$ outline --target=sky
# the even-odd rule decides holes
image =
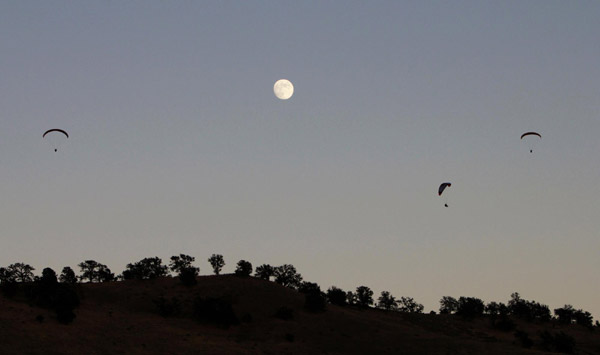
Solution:
[[[412,297],[428,310],[438,310],[441,296],[465,296],[506,303],[513,292],[555,308],[570,304],[600,317],[599,293],[600,133],[600,3],[591,1],[257,1],[146,1],[2,1],[0,10],[0,267],[22,261],[36,268],[52,267],[56,272],[92,258],[120,274],[129,263],[157,255],[165,261],[181,252],[195,257],[202,274],[212,274],[207,259],[214,253],[224,255],[227,274],[241,258],[254,264],[293,264],[306,280],[351,291],[362,285],[372,288],[375,300],[384,289],[396,297]],[[71,136],[55,151],[41,135],[50,128],[63,128]],[[294,84],[294,95],[287,101],[274,97],[273,84],[284,77]],[[528,130],[541,133],[532,153],[519,136]],[[447,202],[436,194],[439,184],[450,181]]]

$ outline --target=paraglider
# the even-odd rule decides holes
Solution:
[[[521,140],[523,140],[524,137],[531,136],[536,136],[540,138],[538,139],[541,139],[541,135],[539,133],[531,131],[532,132],[527,132],[522,134],[521,136]],[[530,139],[529,138],[528,144],[529,142],[530,149],[530,153],[534,152],[533,151],[533,145],[534,141]],[[538,140],[536,139],[534,138],[534,140]]]
[[[451,183],[449,182],[445,182],[441,184],[438,189],[438,196],[442,196],[442,193],[447,189],[445,188],[451,187]],[[444,206],[447,207],[448,207],[447,199],[447,195],[445,195],[446,199]]]
[[[58,148],[58,146],[64,139],[62,138],[69,138],[69,136],[67,132],[61,129],[50,129],[45,132],[42,137],[46,139],[50,139],[50,140],[55,152],[57,152]],[[48,138],[45,137],[48,135]]]

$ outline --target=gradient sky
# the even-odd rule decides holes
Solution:
[[[600,317],[600,237],[600,61],[600,2],[536,1],[215,1],[211,2],[117,1],[0,1],[0,266],[26,261],[37,269],[70,267],[91,258],[120,273],[127,263],[154,256],[193,255],[203,275],[212,273],[207,259],[213,252],[225,255],[225,272],[232,272],[240,258],[258,264],[293,264],[304,277],[326,289],[333,284],[349,291],[366,284],[378,295],[383,290],[424,303],[426,311],[438,309],[441,296],[468,296],[505,303],[513,291],[554,308],[569,304]],[[72,135],[56,154],[42,138],[43,131],[61,127]],[[273,83],[282,77],[293,81],[296,91],[289,101],[278,100],[273,94]],[[519,136],[531,129],[543,134],[532,155]],[[438,185],[451,180],[448,209],[437,195]]]

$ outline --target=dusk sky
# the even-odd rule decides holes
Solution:
[[[364,284],[373,290],[375,299],[384,289],[396,297],[407,296],[437,312],[441,296],[467,296],[506,303],[513,291],[554,308],[569,304],[600,316],[600,1],[532,1],[110,1],[0,1],[0,267],[22,261],[35,267],[38,276],[45,266],[58,271],[92,258],[120,274],[128,263],[156,255],[164,260],[181,253],[194,256],[204,276],[212,271],[206,259],[214,252],[225,256],[224,272],[233,272],[240,258],[258,264],[293,264],[306,280],[351,291]],[[71,136],[55,151],[41,135],[50,128],[64,128]],[[272,85],[282,77],[294,83],[294,95],[286,101],[275,98]],[[531,154],[519,135],[534,130],[542,135]],[[437,194],[439,183],[449,181],[448,208]]]

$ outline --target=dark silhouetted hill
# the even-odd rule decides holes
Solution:
[[[566,334],[575,340],[578,354],[600,354],[600,330],[571,325],[562,325],[556,322],[536,323],[514,320],[520,336],[515,337],[515,331],[502,331],[492,327],[489,318],[465,319],[456,315],[409,314],[398,312],[337,306],[328,304],[324,312],[311,312],[305,309],[305,295],[272,282],[250,277],[222,276],[200,276],[195,286],[184,286],[178,278],[165,277],[151,280],[137,280],[77,285],[81,299],[74,322],[67,325],[59,323],[53,311],[29,305],[25,300],[0,298],[0,354],[278,354],[540,354],[552,349],[542,342],[551,334]],[[525,349],[521,340],[528,337],[534,345]]]

